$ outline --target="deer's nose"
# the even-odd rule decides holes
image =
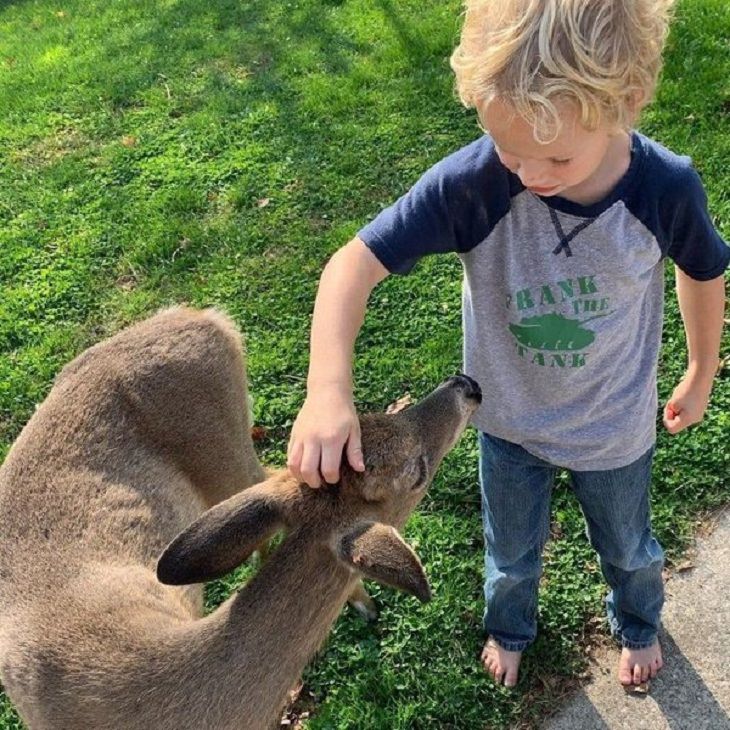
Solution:
[[[447,379],[446,384],[452,387],[455,387],[463,391],[466,397],[479,403],[482,401],[482,393],[479,384],[468,376],[460,373],[459,375],[453,376]]]

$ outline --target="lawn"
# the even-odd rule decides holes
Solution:
[[[170,303],[220,306],[232,315],[246,334],[256,422],[268,430],[260,450],[267,464],[283,464],[289,428],[304,397],[310,317],[319,274],[329,256],[436,161],[479,135],[475,117],[456,102],[447,58],[458,36],[460,4],[452,0],[250,0],[157,0],[62,0],[0,1],[0,459],[50,387],[56,371],[83,348]],[[478,665],[482,603],[482,552],[474,431],[470,430],[446,462],[405,535],[417,546],[433,585],[434,600],[423,607],[412,598],[371,585],[382,611],[377,625],[368,625],[347,609],[305,677],[305,697],[313,707],[309,728],[529,728],[553,710],[586,669],[586,647],[606,639],[601,607],[604,586],[576,504],[563,478],[555,491],[553,527],[540,600],[540,637],[525,657],[519,687],[513,692],[491,686]],[[704,179],[713,216],[724,237],[730,240],[730,7],[726,0],[683,0],[678,8],[657,103],[644,115],[640,129],[675,150],[692,156]],[[407,391],[417,399],[460,366],[460,264],[455,256],[424,259],[411,277],[390,277],[376,290],[356,348],[356,403],[361,410],[381,409]],[[730,367],[718,372],[711,407],[702,425],[673,438],[660,432],[653,487],[654,527],[675,565],[706,514],[730,499]],[[659,396],[665,399],[681,376],[686,358],[683,331],[667,267],[668,296]],[[0,730],[23,727],[6,697],[0,693]],[[210,587],[208,599],[213,605],[234,588],[239,577]]]

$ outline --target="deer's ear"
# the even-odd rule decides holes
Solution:
[[[394,527],[380,523],[362,523],[351,531],[341,536],[337,545],[337,553],[341,560],[367,577],[412,594],[424,603],[431,599],[430,588],[421,563],[414,551],[407,545]]]
[[[223,576],[246,560],[261,544],[284,526],[282,511],[274,493],[263,483],[237,494],[206,511],[167,546],[157,563],[157,577],[163,584],[180,585],[203,582]]]

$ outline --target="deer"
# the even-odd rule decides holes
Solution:
[[[360,416],[366,471],[356,472],[343,460],[339,483],[314,489],[294,478],[287,469],[264,469],[254,450],[246,404],[249,397],[242,337],[231,320],[219,310],[176,307],[161,312],[89,348],[62,369],[50,391],[13,444],[0,471],[0,682],[30,730],[72,729],[119,730],[199,728],[265,730],[276,725],[289,692],[324,641],[356,584],[365,576],[428,601],[431,591],[420,559],[399,533],[426,491],[442,459],[459,438],[482,397],[477,383],[465,376],[452,376],[417,404],[396,414],[371,413]],[[203,609],[203,584],[226,573],[245,561],[262,542],[283,530],[284,538],[247,583],[207,616]]]

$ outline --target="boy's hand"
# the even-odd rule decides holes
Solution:
[[[701,421],[707,408],[712,385],[712,381],[708,382],[686,375],[674,390],[664,409],[663,420],[664,425],[670,434],[676,434],[693,424]]]
[[[346,445],[348,462],[356,471],[364,471],[359,422],[350,393],[345,387],[336,385],[320,387],[308,395],[294,423],[288,448],[287,465],[293,476],[314,488],[320,487],[321,482],[334,483],[338,482],[343,449]]]

